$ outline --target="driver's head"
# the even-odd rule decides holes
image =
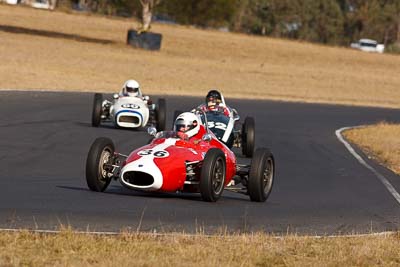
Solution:
[[[127,81],[126,81],[123,87],[123,95],[128,96],[132,96],[137,97],[139,94],[140,87],[138,82],[134,80],[129,80]]]
[[[220,92],[216,90],[210,90],[207,95],[206,98],[206,103],[208,107],[212,107],[220,104],[221,102],[222,104],[222,97]]]
[[[189,138],[195,135],[199,132],[200,128],[199,118],[193,113],[189,112],[185,112],[185,113],[180,114],[176,119],[174,123],[174,131],[178,132],[185,133],[188,137]]]

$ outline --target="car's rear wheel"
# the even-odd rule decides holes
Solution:
[[[92,126],[97,127],[99,126],[101,121],[102,105],[103,98],[102,94],[98,93],[95,93],[94,97],[92,113]]]
[[[255,141],[255,122],[253,118],[251,117],[246,117],[244,123],[242,127],[242,132],[241,136],[242,140],[241,139],[242,152],[244,156],[248,157],[252,157],[254,151]]]
[[[275,163],[274,158],[272,154],[268,149],[264,148],[260,148],[255,151],[254,156],[252,160],[249,174],[248,185],[248,193],[250,197],[251,201],[260,202],[265,202],[271,192],[274,180],[275,170]]]
[[[100,137],[95,140],[90,149],[88,155],[86,163],[86,178],[87,184],[90,190],[98,192],[103,192],[107,187],[111,181],[112,177],[109,175],[112,170],[113,159],[114,151],[115,151],[113,142],[108,138]]]
[[[200,178],[200,192],[202,197],[204,201],[211,202],[215,202],[221,197],[224,187],[226,172],[226,162],[224,153],[220,149],[212,148],[206,154],[203,161]]]
[[[156,109],[156,127],[157,131],[161,131],[165,130],[166,124],[166,103],[165,99],[162,98],[158,100],[158,103]]]

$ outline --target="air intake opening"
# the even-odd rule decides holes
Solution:
[[[153,184],[154,183],[154,179],[150,174],[142,172],[135,171],[131,171],[129,172],[125,172],[123,176],[123,179],[128,183],[133,185],[142,186],[149,186]]]
[[[119,118],[119,122],[127,123],[138,124],[139,122],[139,118],[134,116],[120,116]]]

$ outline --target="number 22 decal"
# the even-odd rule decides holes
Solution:
[[[151,149],[146,149],[138,152],[138,155],[143,156],[148,156],[152,155],[157,158],[161,158],[168,157],[169,155],[168,151],[162,150],[155,151]]]

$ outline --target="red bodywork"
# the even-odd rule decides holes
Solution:
[[[186,162],[202,162],[207,151],[212,148],[217,148],[222,150],[225,155],[226,161],[226,171],[225,186],[229,183],[236,173],[236,158],[233,152],[222,143],[211,133],[212,138],[211,141],[203,141],[202,136],[206,133],[203,126],[200,132],[189,140],[184,140],[176,138],[160,138],[153,140],[150,144],[134,150],[127,159],[121,174],[121,183],[131,188],[140,190],[174,192],[184,190],[185,183],[187,176]],[[155,181],[153,185],[149,187],[143,186],[135,186],[127,183],[123,176],[125,172],[131,171],[139,174],[146,173],[147,176],[152,176]],[[157,177],[161,174],[162,178],[161,184]],[[197,171],[195,176],[200,175],[200,170]],[[137,177],[138,183],[145,183],[139,181]]]

